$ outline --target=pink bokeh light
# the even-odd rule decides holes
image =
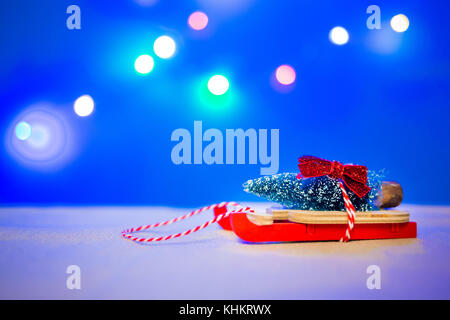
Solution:
[[[207,27],[208,21],[208,16],[204,13],[200,11],[196,11],[189,16],[188,21],[188,25],[193,29],[199,31],[197,30],[202,30]]]
[[[293,67],[292,67],[288,65],[281,65],[276,69],[276,73],[275,75],[278,82],[284,85],[290,85],[295,82],[296,77],[296,73]]]

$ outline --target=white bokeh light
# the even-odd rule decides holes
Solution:
[[[161,58],[166,59],[172,57],[174,54],[176,49],[176,45],[174,40],[171,37],[167,36],[160,36],[155,40],[153,48],[156,55]]]
[[[210,92],[215,95],[222,95],[228,91],[229,87],[229,83],[226,77],[225,77],[221,75],[213,75],[209,80],[207,85]]]
[[[392,18],[390,23],[393,30],[400,33],[403,32],[405,32],[409,27],[409,20],[406,16],[402,14],[398,14]]]
[[[48,128],[44,126],[37,124],[38,125],[34,125],[32,134],[30,138],[29,137],[28,142],[33,148],[38,149],[46,148],[51,141],[51,135]]]
[[[94,101],[91,96],[87,95],[82,95],[84,96],[81,96],[77,99],[76,100],[74,104],[74,110],[77,115],[81,117],[85,117],[90,115],[93,112],[94,108]]]
[[[151,72],[154,66],[154,61],[152,57],[148,55],[140,55],[135,61],[135,69],[138,73],[145,74]]]
[[[73,134],[73,129],[67,118],[68,115],[63,111],[62,105],[57,105],[47,102],[39,102],[24,108],[22,112],[15,117],[8,128],[5,138],[5,149],[10,156],[20,164],[33,169],[53,171],[61,168],[71,160],[78,148],[78,143]]]
[[[335,27],[330,31],[329,36],[330,41],[337,45],[343,45],[347,43],[349,39],[349,35],[346,29],[342,27],[338,26],[336,27]]]

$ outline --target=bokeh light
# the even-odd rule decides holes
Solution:
[[[229,87],[229,83],[227,79],[227,78],[222,75],[213,75],[209,80],[207,85],[210,92],[215,95],[222,95],[226,93],[228,91]]]
[[[405,32],[409,27],[409,19],[403,14],[398,14],[392,18],[390,23],[393,30],[400,33],[401,32]]]
[[[402,37],[400,37],[394,32],[389,28],[383,28],[374,32],[368,32],[365,40],[364,40],[368,48],[374,52],[379,54],[386,55],[390,55],[400,50],[402,42]]]
[[[251,8],[253,4],[258,3],[258,0],[196,0],[198,6],[202,8],[209,13],[224,17],[229,16],[235,16],[242,13]]]
[[[28,141],[29,145],[36,149],[41,149],[47,147],[51,140],[51,134],[48,127],[44,125],[42,125],[38,123],[34,125],[33,131],[31,136]]]
[[[22,111],[12,122],[7,131],[5,144],[6,150],[18,163],[31,168],[42,170],[56,170],[66,164],[73,155],[75,150],[75,142],[72,135],[72,128],[66,120],[66,116],[63,112],[64,108],[47,103],[40,103],[31,106]]]
[[[18,123],[15,128],[15,134],[18,139],[23,141],[28,139],[31,136],[32,130],[31,126],[26,122],[24,121],[22,121]]]
[[[233,86],[231,91],[229,87],[225,94],[219,95],[213,94],[210,90],[208,84],[213,75],[223,75],[227,80],[229,86],[234,82],[232,76],[235,70],[226,65],[215,65],[213,70],[211,70],[207,73],[201,73],[189,79],[189,86],[186,86],[186,94],[192,98],[188,100],[192,103],[191,107],[202,114],[205,112],[204,116],[211,115],[220,116],[221,122],[226,118],[230,119],[238,114],[244,113],[249,109],[244,107],[248,102],[247,97],[244,92],[240,91],[240,86]]]
[[[138,73],[143,74],[147,74],[152,71],[152,70],[154,66],[154,61],[152,57],[148,55],[144,54],[145,55],[140,55],[135,61],[135,69]]]
[[[170,37],[165,35],[159,37],[155,40],[153,48],[156,55],[161,58],[166,59],[172,57],[175,52],[176,48],[176,46],[175,41]]]
[[[290,85],[295,82],[296,77],[296,73],[292,66],[286,65],[280,65],[276,70],[275,75],[278,82],[284,85]]]
[[[329,38],[331,42],[337,45],[343,45],[347,43],[349,39],[349,35],[346,29],[342,27],[338,26],[332,29],[329,34]]]
[[[81,117],[85,117],[91,115],[94,109],[94,101],[91,96],[87,95],[83,95],[76,99],[75,103],[74,104],[74,110],[77,115]]]
[[[200,11],[196,11],[189,16],[188,20],[188,24],[192,29],[197,30],[201,30],[205,29],[208,23],[208,16],[204,13]]]
[[[154,5],[159,1],[157,0],[135,0],[136,3],[140,5],[145,7],[149,7]]]

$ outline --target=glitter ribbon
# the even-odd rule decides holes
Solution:
[[[347,187],[355,193],[358,197],[362,198],[370,191],[370,187],[367,186],[367,167],[359,165],[352,165],[348,164],[344,165],[336,161],[331,161],[312,156],[303,156],[299,158],[299,162],[298,166],[300,171],[297,178],[305,177],[304,178],[324,176],[328,176],[335,179],[341,179]]]

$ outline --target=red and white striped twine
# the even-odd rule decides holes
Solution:
[[[351,202],[349,197],[341,181],[339,181],[340,188],[341,188],[346,210],[347,211],[348,221],[348,225],[344,236],[339,240],[342,242],[348,242],[350,239],[350,234],[353,228],[354,228],[355,220],[355,209],[352,203]]]
[[[211,224],[215,223],[228,216],[233,213],[254,212],[253,208],[247,207],[243,207],[238,204],[234,202],[222,202],[222,203],[210,205],[193,211],[183,216],[177,217],[170,220],[150,225],[146,225],[135,228],[127,229],[122,232],[122,237],[133,241],[142,243],[145,242],[156,242],[168,240],[176,238],[190,234],[198,231],[205,228]],[[160,237],[142,238],[132,236],[131,233],[159,227],[177,222],[195,215],[205,211],[212,210],[216,208],[224,207],[225,206],[237,207],[235,209],[216,216],[212,219],[208,221],[203,224],[196,227],[183,232],[178,233]]]
[[[211,224],[215,223],[228,216],[234,213],[241,213],[246,212],[254,213],[253,209],[249,207],[243,207],[234,202],[222,202],[222,203],[210,205],[193,211],[185,215],[181,216],[162,222],[150,225],[145,225],[129,229],[122,231],[122,237],[139,243],[150,242],[156,242],[168,240],[188,235],[188,234],[193,233],[205,228]],[[158,237],[142,238],[132,236],[131,233],[147,230],[148,229],[155,228],[174,223],[190,217],[205,211],[212,210],[216,208],[224,207],[225,206],[237,207],[235,209],[216,216],[203,224],[182,232],[165,236]],[[341,181],[339,181],[343,196],[348,217],[348,225],[344,236],[339,240],[342,242],[347,242],[351,239],[350,235],[355,223],[355,209]]]

